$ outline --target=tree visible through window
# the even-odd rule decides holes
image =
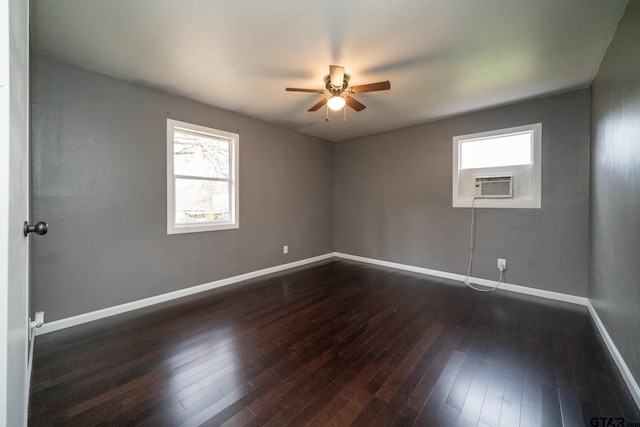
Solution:
[[[169,233],[176,233],[234,228],[237,228],[237,156],[238,136],[239,135],[168,119],[168,156],[172,157],[168,163],[168,203]]]

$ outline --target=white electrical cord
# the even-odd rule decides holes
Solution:
[[[473,286],[469,279],[471,272],[473,260],[473,255],[475,247],[475,202],[476,198],[475,197],[472,199],[471,210],[471,243],[469,261],[468,270],[464,282],[466,286],[476,291],[483,292],[492,292],[496,290],[500,285],[502,281],[503,277],[503,273],[504,269],[500,267],[500,274],[499,279],[497,283],[494,287],[490,288],[480,288]]]
[[[472,200],[471,209],[471,243],[468,270],[464,281],[465,285],[470,286],[469,276],[470,276],[472,265],[474,249],[475,249],[475,213],[474,209],[475,201],[475,196]]]

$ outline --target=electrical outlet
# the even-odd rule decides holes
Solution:
[[[506,269],[506,259],[500,259],[500,257],[497,261],[497,268],[502,271]]]
[[[283,254],[287,254],[288,252],[288,245],[284,245],[283,248]]]

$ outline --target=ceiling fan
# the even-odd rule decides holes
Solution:
[[[330,94],[311,107],[308,111],[311,112],[316,111],[326,104],[332,110],[337,111],[344,107],[345,104],[358,112],[367,107],[349,95],[354,94],[386,90],[390,90],[390,82],[386,81],[348,87],[350,76],[344,72],[344,67],[334,65],[330,65],[330,74],[325,76],[324,80],[326,89],[286,88],[286,91],[325,94]]]

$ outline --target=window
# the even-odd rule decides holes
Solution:
[[[532,131],[512,134],[465,140],[461,140],[459,145],[460,165],[460,169],[470,169],[509,166],[532,164],[532,150],[533,142],[531,137]]]
[[[470,207],[475,197],[475,207],[505,208],[541,208],[541,141],[542,123],[535,124],[468,135],[457,136],[453,138],[453,207]],[[492,177],[498,179],[509,176],[512,181],[512,197],[496,197],[476,198],[476,178],[486,181]]]
[[[167,119],[167,233],[172,234],[230,229],[239,228],[238,205],[238,167],[239,135],[175,120]]]

